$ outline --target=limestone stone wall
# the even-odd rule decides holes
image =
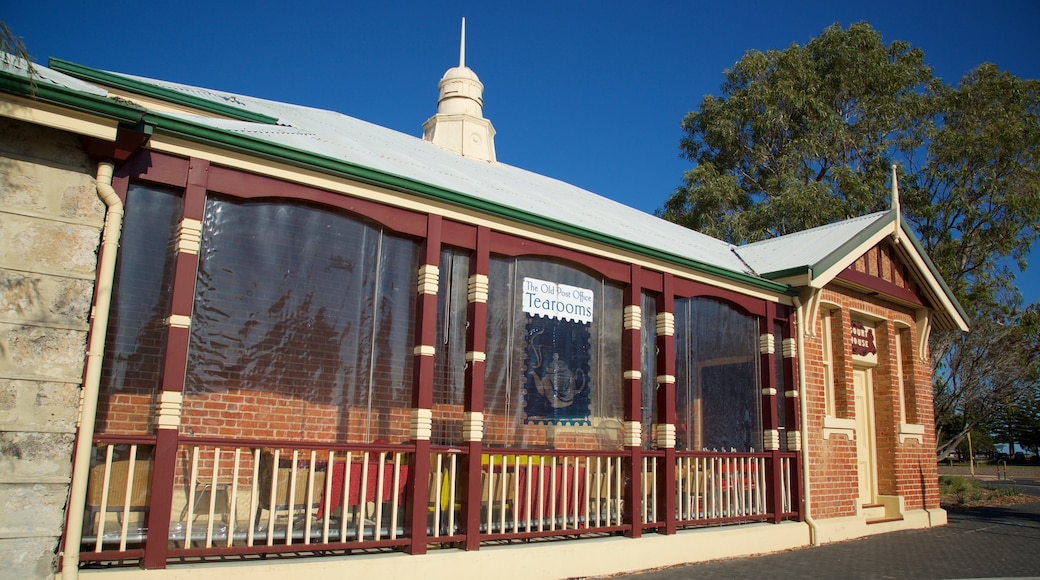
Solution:
[[[94,187],[94,165],[84,153],[76,135],[0,117],[0,563],[0,579],[53,578],[71,475],[71,462],[98,248],[105,209]]]

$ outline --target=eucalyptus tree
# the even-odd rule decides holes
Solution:
[[[995,324],[976,324],[978,344],[968,345],[967,338],[937,333],[931,347],[939,401],[941,379],[959,380],[956,400],[937,412],[937,426],[950,424],[945,412],[957,413],[967,401],[992,399],[976,396],[994,387],[978,375],[954,376],[967,367],[957,358],[1001,342],[993,336],[983,340],[982,333],[1017,324],[1021,314],[1013,275],[1027,266],[1028,251],[1040,233],[1040,81],[1020,79],[992,64],[981,64],[953,86],[934,76],[922,50],[904,41],[887,42],[866,22],[844,28],[834,24],[803,46],[794,44],[783,50],[749,51],[725,75],[719,94],[704,96],[698,109],[683,118],[680,151],[694,165],[657,215],[737,244],[760,240],[888,208],[890,166],[897,164],[903,214],[959,300],[973,317],[991,318]],[[1035,353],[1012,350],[1023,368]],[[959,437],[946,430],[940,448]]]

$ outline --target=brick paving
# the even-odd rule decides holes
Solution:
[[[743,578],[774,579],[794,578],[879,579],[919,580],[978,578],[1040,578],[1040,502],[999,508],[985,508],[949,512],[949,525],[930,529],[902,531],[770,555],[687,565],[618,577],[638,580],[723,579]]]

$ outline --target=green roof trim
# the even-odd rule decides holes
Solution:
[[[5,71],[0,71],[0,90],[12,94],[22,96],[29,99],[58,105],[75,110],[111,118],[124,123],[137,124],[142,120],[145,110],[134,104],[67,88],[47,82],[35,80]]]
[[[79,79],[131,92],[214,114],[232,118],[237,120],[267,124],[277,124],[278,119],[271,116],[216,102],[144,82],[51,57],[47,67]]]
[[[793,276],[808,275],[810,280],[815,275],[813,266],[798,266],[783,270],[770,272],[767,274],[763,274],[763,277],[772,280],[780,279]]]
[[[816,264],[810,265],[814,280],[818,273],[824,273],[839,262],[843,260],[855,249],[879,232],[892,226],[892,217],[891,215],[894,210],[890,210],[884,219],[878,219],[868,227],[859,232],[840,246],[829,253],[826,257]]]

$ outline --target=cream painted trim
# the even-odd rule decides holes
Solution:
[[[904,443],[909,440],[916,440],[918,444],[923,444],[924,440],[924,425],[914,424],[900,423],[899,428],[899,442]]]
[[[824,439],[828,439],[835,435],[843,435],[850,441],[855,440],[856,427],[854,419],[845,418],[829,417],[823,417],[823,433]]]
[[[636,421],[627,421],[624,425],[624,441],[623,445],[627,447],[640,447],[642,434],[641,431],[642,426],[640,422]]]
[[[202,229],[202,221],[191,218],[183,218],[178,229],[176,247],[178,252],[188,253],[198,255],[201,247]]]
[[[179,328],[190,328],[191,324],[191,317],[187,315],[172,314],[164,320],[164,321],[167,326]]]
[[[463,416],[463,421],[462,430],[463,440],[467,442],[481,441],[483,437],[483,426],[484,424],[482,412],[465,412]]]
[[[486,303],[488,299],[489,285],[489,279],[487,275],[483,274],[474,274],[468,278],[468,301],[471,303]]]
[[[419,269],[417,277],[417,292],[420,294],[437,294],[439,285],[439,270],[438,266],[430,264],[423,264]]]
[[[763,442],[764,450],[769,451],[780,450],[780,440],[779,431],[776,429],[768,429],[763,431]]]
[[[819,317],[821,304],[821,300],[823,293],[822,289],[807,287],[803,287],[800,293],[800,299],[803,304],[807,316],[803,323],[805,327],[801,331],[804,337],[816,337],[815,325]]]
[[[760,353],[763,354],[773,354],[775,351],[775,339],[774,334],[768,333],[766,334],[761,334],[759,343]]]
[[[788,338],[782,340],[782,353],[784,358],[789,359],[797,357],[797,346],[795,338]]]
[[[918,343],[917,345],[918,357],[920,361],[928,361],[930,357],[928,347],[930,335],[932,328],[930,310],[921,308],[917,310],[916,314],[917,322],[917,333]]]
[[[911,529],[922,529],[946,524],[946,513],[942,510],[909,510],[903,512],[901,519],[891,521],[868,524],[862,516],[852,516],[820,519],[816,520],[817,529],[820,543],[828,543],[842,541],[871,535]]]
[[[784,392],[784,396],[787,398],[797,398],[799,395],[799,391],[795,390],[788,390]]]
[[[765,396],[775,396],[777,393],[777,389],[771,387],[761,388],[761,394]]]
[[[118,121],[94,116],[41,102],[26,99],[8,94],[1,94],[0,99],[0,116],[36,124],[73,133],[97,138],[114,142],[117,135]]]
[[[430,345],[416,345],[413,350],[413,354],[417,356],[434,356],[436,352],[435,347]]]
[[[674,424],[668,423],[657,423],[657,447],[660,449],[670,449],[675,447],[676,441],[676,428]]]
[[[906,253],[911,259],[934,296],[962,332],[967,332],[970,330],[967,324],[967,321],[963,319],[937,280],[931,273],[921,256],[913,245],[909,244],[899,244],[899,247],[904,249]]]
[[[840,260],[826,270],[816,275],[810,285],[815,288],[823,288],[828,284],[850,265],[871,248],[877,245],[884,239],[892,234],[891,228],[883,228],[854,248],[845,253],[844,259]]]
[[[624,379],[639,380],[642,376],[640,370],[630,370],[628,371],[624,371],[623,376]]]
[[[786,434],[788,449],[790,451],[801,451],[801,432],[797,430],[788,430]]]
[[[264,580],[339,578],[360,579],[422,578],[432,580],[459,580],[467,578],[493,577],[497,580],[552,580],[562,578],[602,577],[687,563],[781,552],[807,547],[809,534],[805,522],[786,521],[778,524],[760,523],[681,530],[674,534],[647,533],[637,539],[620,536],[594,537],[571,540],[498,545],[482,545],[479,550],[433,549],[422,555],[411,555],[400,552],[364,554],[359,550],[348,556],[316,558],[270,558],[263,560],[195,562],[168,566],[164,569],[144,570],[138,567],[83,569],[79,576],[85,580],[222,580],[229,578]]]
[[[812,283],[811,275],[807,271],[807,273],[784,277],[777,278],[773,280],[778,283],[787,284],[791,286],[800,288],[809,287]]]
[[[656,382],[659,384],[671,384],[675,383],[676,379],[674,375],[658,375],[656,378]]]
[[[482,351],[468,351],[465,355],[465,360],[468,362],[486,362],[486,353]]]
[[[525,224],[520,225],[502,218],[491,218],[479,211],[408,195],[360,182],[279,163],[262,163],[259,157],[202,144],[160,133],[152,136],[149,143],[153,150],[180,156],[205,159],[215,164],[348,195],[414,211],[435,213],[449,219],[479,226],[486,226],[500,232],[538,241],[629,264],[634,264],[659,272],[672,274],[677,277],[707,284],[743,295],[788,305],[792,304],[791,297],[745,287],[724,278],[686,270],[669,263],[653,260],[639,254],[620,251],[605,245],[578,241],[554,231]]]
[[[432,410],[423,408],[413,408],[411,416],[410,435],[412,439],[416,440],[427,441],[431,438],[432,432]]]
[[[668,312],[661,312],[657,314],[655,322],[655,327],[657,335],[662,336],[674,336],[675,332],[674,313]]]
[[[178,391],[161,391],[156,409],[156,425],[158,429],[179,429],[183,402],[183,394]]]
[[[629,305],[624,307],[623,322],[623,328],[626,330],[641,330],[641,316],[642,318],[641,307],[638,305]]]
[[[849,306],[848,310],[852,319],[862,322],[868,322],[872,324],[881,323],[887,323],[889,319],[861,309]]]

